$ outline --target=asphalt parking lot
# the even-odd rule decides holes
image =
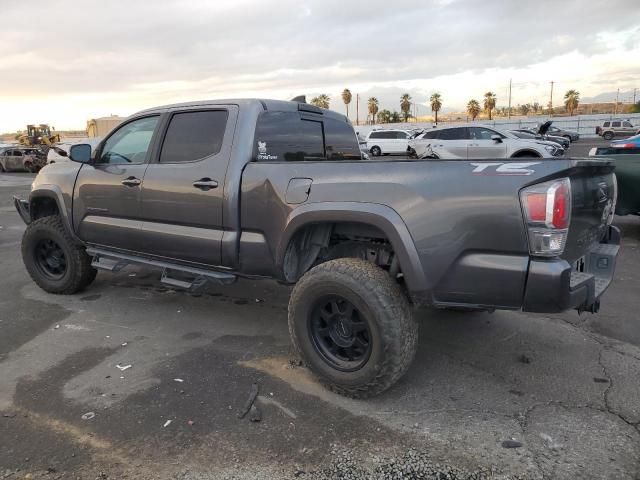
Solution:
[[[210,286],[195,295],[167,288],[159,283],[159,272],[132,267],[116,274],[101,272],[89,290],[69,297],[44,294],[29,278],[20,259],[20,240],[24,226],[12,207],[12,195],[27,196],[32,174],[1,174],[0,183],[0,478],[161,479],[275,478],[381,478],[418,464],[453,474],[452,478],[479,478],[640,479],[640,322],[638,318],[640,275],[640,217],[616,217],[624,235],[614,283],[606,294],[599,314],[536,315],[513,312],[471,313],[425,310],[417,312],[420,323],[420,348],[410,372],[389,392],[368,401],[349,400],[325,391],[291,355],[286,316],[289,289],[270,281],[241,281],[229,287]],[[237,418],[254,382],[259,388],[258,405],[262,421]],[[591,140],[572,146],[571,155],[587,155]]]

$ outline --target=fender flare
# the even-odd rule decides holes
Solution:
[[[387,236],[398,258],[407,287],[412,292],[427,290],[427,283],[421,261],[413,239],[406,225],[398,213],[390,207],[382,204],[359,202],[319,202],[302,205],[291,211],[287,219],[283,234],[276,248],[276,265],[283,265],[284,259],[288,245],[298,231],[305,226],[314,223],[325,223],[354,222],[366,224],[376,227]]]
[[[56,203],[65,229],[72,239],[80,245],[84,244],[83,243],[73,230],[71,222],[71,207],[66,205],[62,191],[59,186],[51,184],[39,184],[35,190],[32,190],[29,196],[29,209],[32,222],[33,220],[33,210],[32,205],[33,201],[39,198],[47,198],[51,199]]]

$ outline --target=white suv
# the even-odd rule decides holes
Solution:
[[[367,137],[367,150],[374,156],[393,154],[406,154],[409,141],[414,133],[408,130],[390,129],[383,130],[374,130],[369,133]]]
[[[551,157],[563,155],[564,151],[561,147],[545,141],[521,139],[508,132],[496,130],[495,128],[475,124],[462,126],[442,127],[427,131],[408,142],[408,153],[423,158],[464,159],[499,158]]]

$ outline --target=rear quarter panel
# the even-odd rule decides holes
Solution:
[[[336,202],[361,202],[388,206],[400,215],[407,227],[414,243],[426,278],[426,289],[420,293],[428,302],[457,303],[473,303],[480,300],[509,308],[518,308],[521,302],[528,263],[528,243],[519,200],[519,190],[524,186],[556,177],[571,164],[565,160],[510,162],[502,159],[491,161],[434,160],[416,161],[361,162],[251,163],[244,169],[241,197],[242,235],[249,234],[264,238],[264,255],[268,256],[274,275],[280,276],[276,262],[277,248],[287,231],[289,222],[299,205],[288,205],[284,199],[288,183],[294,177],[309,178],[313,181],[305,208]],[[500,173],[497,168],[506,163],[512,165],[527,164],[517,173]],[[486,273],[494,273],[490,279]]]

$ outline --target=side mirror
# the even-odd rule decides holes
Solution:
[[[92,149],[91,145],[87,144],[79,144],[71,146],[68,157],[74,162],[83,163],[89,163],[91,159],[91,155]]]
[[[502,143],[502,139],[500,135],[493,135],[492,134],[491,139],[497,143]]]

